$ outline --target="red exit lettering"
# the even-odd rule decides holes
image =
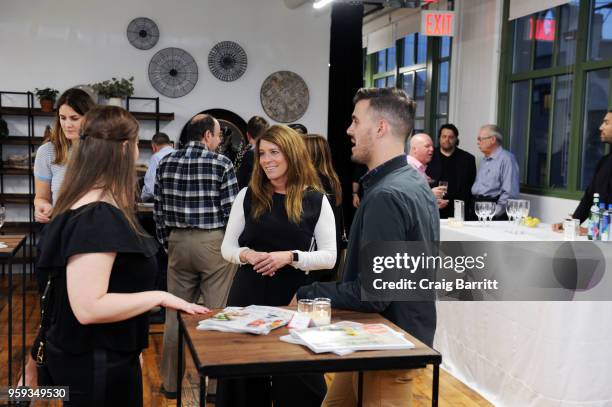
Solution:
[[[426,14],[426,29],[425,35],[438,36],[448,36],[452,35],[452,31],[453,15],[449,14]]]

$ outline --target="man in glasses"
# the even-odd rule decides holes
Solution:
[[[473,185],[471,191],[475,202],[480,201],[496,202],[496,207],[494,220],[506,220],[507,218],[505,211],[507,200],[519,197],[519,167],[516,158],[511,152],[506,150],[502,147],[503,141],[503,137],[501,129],[495,125],[489,124],[481,127],[477,139],[477,144],[480,150],[485,156],[481,162]]]

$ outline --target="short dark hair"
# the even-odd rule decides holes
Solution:
[[[194,141],[200,142],[207,131],[214,132],[215,124],[215,119],[211,115],[207,114],[198,114],[192,118],[187,126],[186,131],[185,143],[189,142]]]
[[[249,119],[247,126],[247,131],[252,138],[256,138],[262,134],[269,126],[269,124],[265,118],[258,116],[254,116]]]
[[[389,123],[395,134],[406,138],[412,133],[414,126],[414,118],[416,107],[416,102],[401,89],[390,87],[386,88],[362,88],[358,90],[352,102],[356,105],[359,101],[368,100],[370,103],[369,107],[376,113],[384,117]]]
[[[457,128],[454,124],[448,123],[447,124],[443,124],[439,129],[438,134],[438,140],[441,136],[442,130],[446,129],[451,130],[454,134],[456,138],[459,138],[459,132]]]
[[[303,135],[307,135],[308,133],[307,127],[300,123],[291,123],[293,124],[289,124],[288,127]]]
[[[166,133],[160,132],[155,134],[152,138],[152,144],[154,144],[158,146],[171,144],[171,141],[169,137]]]

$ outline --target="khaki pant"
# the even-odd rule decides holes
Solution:
[[[201,294],[205,306],[211,308],[225,307],[230,288],[238,266],[227,262],[223,259],[220,250],[224,234],[223,230],[175,229],[170,234],[168,241],[168,258],[167,291],[189,302],[196,302]],[[177,387],[178,321],[175,311],[166,310],[166,315],[161,373],[165,390],[173,392]]]
[[[363,407],[391,407],[400,406],[404,407],[412,405],[413,379],[422,373],[422,369],[416,369],[412,370],[374,371],[363,372]],[[353,407],[357,405],[358,385],[358,372],[347,372],[345,373],[336,373],[330,386],[324,401],[321,407]]]

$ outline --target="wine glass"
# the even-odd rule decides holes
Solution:
[[[439,181],[438,184],[438,186],[443,188],[443,197],[446,196],[448,187],[448,181]]]
[[[513,228],[514,224],[514,220],[517,214],[517,201],[513,199],[508,199],[506,203],[506,212],[510,222],[510,228],[509,232],[514,234],[514,230]]]
[[[480,224],[484,224],[483,219],[482,219],[484,214],[483,213],[483,202],[482,202],[479,201],[475,202],[474,210]]]
[[[530,201],[522,199],[522,200],[518,201],[520,202],[520,216],[519,225],[519,227],[521,222],[522,224],[523,219],[527,217],[529,213],[530,209]]]

